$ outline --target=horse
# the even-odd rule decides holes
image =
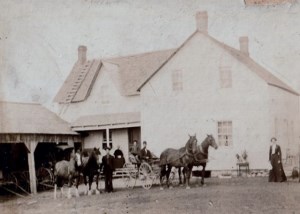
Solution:
[[[162,180],[165,175],[167,179],[166,184],[167,182],[167,187],[169,187],[169,178],[172,167],[177,167],[175,168],[183,167],[185,168],[187,173],[188,179],[186,179],[186,188],[189,189],[189,180],[190,172],[188,168],[189,164],[192,164],[194,159],[194,154],[196,153],[197,147],[197,140],[196,135],[192,136],[189,136],[189,138],[185,146],[179,149],[180,150],[169,148],[163,151],[160,156],[160,164],[159,164],[161,168],[160,177],[160,181],[161,189],[163,189],[162,186]]]
[[[56,163],[54,169],[54,179],[55,183],[54,188],[54,199],[56,199],[57,186],[61,188],[61,193],[63,196],[63,186],[65,183],[65,181],[68,181],[68,192],[67,196],[70,200],[71,196],[71,188],[73,183],[72,183],[74,178],[78,178],[76,179],[78,180],[79,175],[76,169],[76,155],[73,153],[72,152],[70,159],[70,161],[63,160]],[[78,192],[78,188],[77,191],[75,192]]]
[[[92,149],[84,149],[77,157],[77,171],[83,175],[84,185],[85,183],[86,188],[86,192],[84,192],[88,195],[91,195],[91,188],[93,181],[95,175],[96,177],[96,194],[97,194],[101,193],[98,187],[98,183],[100,172],[99,173],[100,165],[100,156],[101,154],[99,148],[94,148]],[[78,189],[79,183],[79,179],[77,179],[76,186],[77,190]],[[89,184],[89,186],[86,185]]]
[[[194,155],[194,159],[193,163],[189,164],[188,168],[191,170],[192,170],[193,166],[202,166],[201,181],[201,185],[204,185],[204,182],[205,170],[208,159],[208,152],[209,146],[213,147],[214,149],[218,149],[218,145],[217,145],[215,140],[213,136],[211,135],[207,135],[207,136],[201,144],[197,146],[197,150],[195,154]],[[184,180],[186,179],[185,177],[185,173],[183,173],[184,175]]]

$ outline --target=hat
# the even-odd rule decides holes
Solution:
[[[143,144],[147,144],[147,142],[145,141],[143,141]]]
[[[277,141],[278,140],[274,137],[272,137],[270,141],[272,142],[273,140]]]

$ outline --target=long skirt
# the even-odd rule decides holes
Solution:
[[[276,154],[274,154],[271,156],[271,160],[272,170],[270,170],[269,177],[269,182],[283,182],[287,180],[281,161],[278,163],[279,159],[280,160],[278,155]]]

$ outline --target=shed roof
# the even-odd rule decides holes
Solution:
[[[74,135],[78,135],[78,133],[71,131],[69,124],[54,113],[39,104],[29,103],[2,102],[0,103],[0,134],[14,133],[25,134],[55,134]]]

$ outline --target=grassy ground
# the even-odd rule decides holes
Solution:
[[[212,178],[206,179],[206,185],[202,187],[197,187],[195,179],[192,183],[192,188],[188,190],[180,186],[161,191],[157,185],[147,191],[139,187],[132,189],[121,188],[116,184],[115,193],[103,193],[99,195],[85,196],[81,187],[81,197],[69,199],[64,197],[53,201],[53,192],[43,192],[31,197],[21,198],[12,198],[8,200],[2,200],[0,206],[1,214],[7,213],[11,214],[18,213],[49,213],[53,214],[68,213],[151,213],[159,214],[168,213],[273,213],[300,213],[300,183],[291,180],[285,183],[267,183],[267,177],[244,178],[241,177],[237,178],[226,179]]]

